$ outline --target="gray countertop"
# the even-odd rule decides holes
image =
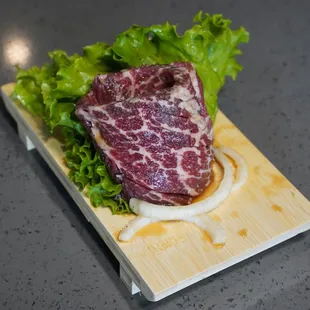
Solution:
[[[310,309],[310,232],[304,233],[278,246],[218,274],[157,303],[150,303],[139,295],[132,297],[119,279],[117,262],[111,253],[82,215],[46,164],[41,159],[36,150],[28,153],[17,136],[15,124],[0,103],[0,309],[210,309]],[[14,80],[14,72],[5,55],[6,46],[13,40],[24,40],[31,51],[26,66],[40,65],[47,60],[47,52],[56,48],[64,49],[71,53],[81,51],[82,46],[102,40],[112,42],[116,34],[135,23],[142,24],[161,23],[165,21],[182,24],[181,30],[189,26],[194,15],[200,9],[214,13],[219,12],[232,19],[234,27],[245,26],[251,33],[250,43],[243,47],[244,55],[240,60],[245,69],[235,82],[228,81],[219,97],[220,107],[254,143],[309,200],[310,152],[309,122],[310,118],[309,56],[310,48],[310,1],[267,0],[246,1],[239,0],[195,1],[158,0],[154,1],[77,1],[2,0],[0,12],[0,85]]]

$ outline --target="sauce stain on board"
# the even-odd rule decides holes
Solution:
[[[210,244],[216,249],[220,249],[224,247],[226,245],[224,244],[213,244],[212,240],[209,234],[204,230],[200,229],[202,234],[202,241]]]
[[[122,230],[118,230],[113,233],[113,234],[116,240],[118,240],[119,235],[121,231]]]
[[[289,182],[285,177],[281,175],[272,174],[270,175],[272,182],[272,184],[276,186],[283,187],[290,187],[290,183]]]
[[[267,185],[262,187],[262,189],[265,195],[268,196],[272,195],[278,192],[280,190],[277,188],[273,188],[272,185],[271,183],[271,185]]]
[[[290,188],[291,186],[289,182],[284,176],[280,175],[273,174],[269,174],[270,179],[270,183],[269,184],[262,187],[262,189],[265,195],[267,196],[271,195],[276,194],[281,190],[286,188]]]
[[[261,167],[260,166],[256,166],[253,168],[253,172],[258,175],[260,174]]]
[[[234,218],[238,218],[239,217],[239,213],[236,211],[232,211],[231,213],[231,217]]]
[[[221,145],[219,141],[215,140],[214,139],[213,145],[215,148],[219,148]]]
[[[209,234],[204,230],[200,229],[202,234],[202,239],[204,242],[208,242],[208,243],[212,244],[212,240]]]
[[[156,236],[160,236],[164,235],[167,231],[163,224],[159,222],[160,223],[151,223],[145,227],[144,227],[138,231],[135,235],[135,237],[143,237]]]
[[[273,206],[272,204],[272,209],[276,212],[282,212],[283,210],[283,208],[276,204],[274,204]]]
[[[213,219],[217,222],[221,222],[222,221],[221,217],[216,214],[213,214],[209,216],[213,217],[211,218]]]
[[[151,223],[145,227],[144,227],[135,233],[135,234],[129,242],[135,238],[138,237],[146,238],[144,237],[154,236],[158,237],[163,235],[166,234],[167,231],[163,224],[159,222],[160,223]],[[121,230],[117,230],[119,231],[115,231],[113,234],[116,240],[118,240]]]
[[[247,237],[248,233],[246,228],[244,228],[238,231],[238,235],[241,237]]]

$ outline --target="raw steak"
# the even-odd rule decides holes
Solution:
[[[200,195],[211,180],[211,170],[213,133],[211,121],[206,111],[201,81],[192,65],[184,62],[161,65],[147,66],[126,70],[116,73],[98,75],[94,80],[91,91],[79,101],[76,107],[76,113],[93,139],[114,180],[123,185],[123,195],[127,200],[133,197],[158,204],[175,205],[189,204],[194,196]]]

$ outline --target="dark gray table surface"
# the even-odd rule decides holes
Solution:
[[[211,309],[310,309],[310,233],[304,233],[278,246],[188,288],[158,303],[150,303],[139,295],[132,297],[119,279],[117,261],[86,220],[36,151],[27,152],[17,135],[15,125],[1,102],[0,107],[0,309]],[[12,40],[21,39],[28,42],[31,53],[26,65],[40,65],[47,60],[46,52],[60,47],[71,53],[81,51],[82,46],[101,40],[112,42],[116,35],[134,23],[143,24],[160,23],[167,20],[181,24],[181,30],[190,25],[192,16],[200,9],[214,13],[219,12],[232,19],[234,27],[245,26],[251,33],[250,43],[243,47],[244,55],[240,60],[245,69],[235,82],[228,81],[219,98],[220,107],[254,143],[300,190],[309,200],[310,152],[309,131],[310,109],[309,59],[310,43],[310,1],[271,0],[267,1],[226,0],[216,1],[167,1],[77,1],[1,0],[0,9],[0,85],[14,80],[14,72],[5,57],[5,50]]]

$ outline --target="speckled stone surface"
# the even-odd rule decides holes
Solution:
[[[27,152],[18,138],[15,125],[1,102],[0,107],[0,309],[121,309],[254,309],[310,309],[310,233],[304,233],[268,251],[237,265],[157,303],[149,303],[141,296],[131,296],[119,279],[117,262],[91,226],[86,221],[53,174],[35,151]],[[98,40],[112,41],[117,33],[136,23],[141,24],[160,23],[167,20],[182,24],[181,30],[190,25],[191,18],[200,9],[213,13],[220,12],[233,20],[235,26],[243,25],[251,32],[251,42],[243,48],[245,56],[240,59],[245,68],[236,82],[229,81],[222,92],[219,99],[221,108],[256,145],[300,190],[309,200],[310,196],[309,178],[310,174],[310,135],[309,130],[310,110],[309,63],[310,41],[310,1],[268,0],[167,1],[79,1],[2,0],[0,12],[0,84],[14,80],[13,70],[5,58],[7,45],[13,40],[21,38],[27,41],[31,52],[27,65],[41,64],[48,59],[46,54],[50,49],[63,48],[72,53],[80,50],[82,46],[93,43]]]

